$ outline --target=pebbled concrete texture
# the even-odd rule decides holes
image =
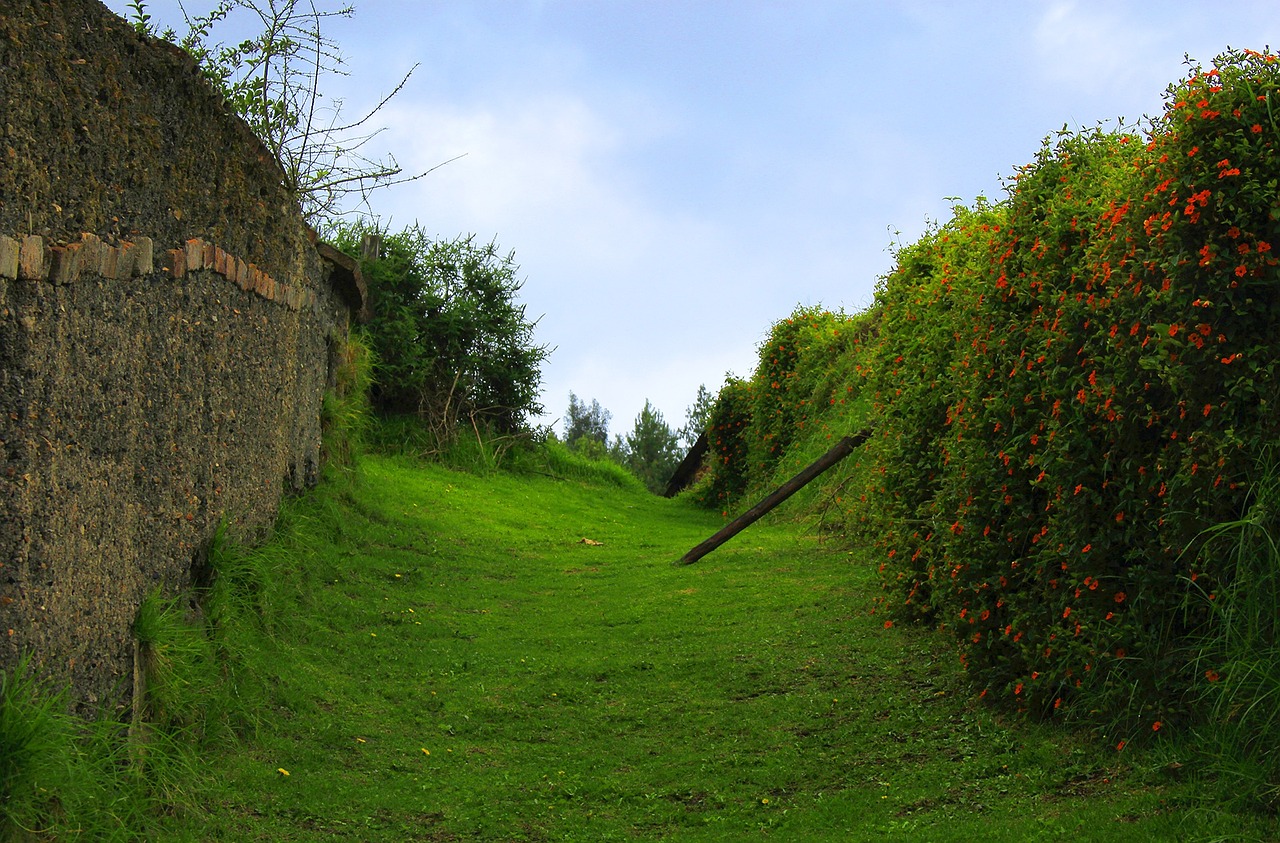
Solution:
[[[224,519],[234,535],[250,540],[270,529],[282,494],[314,484],[319,470],[321,400],[333,377],[330,361],[365,299],[355,265],[317,242],[281,185],[280,168],[238,117],[228,112],[184,53],[138,34],[95,0],[7,0],[0,10],[0,669],[9,669],[28,651],[46,677],[70,683],[72,701],[81,711],[127,705],[132,681],[132,624],[141,601],[154,590],[173,595],[190,585],[214,531]]]

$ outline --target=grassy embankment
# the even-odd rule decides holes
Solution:
[[[359,482],[344,494],[323,490],[294,505],[272,553],[300,571],[298,600],[251,672],[270,677],[270,706],[255,739],[202,756],[201,810],[181,810],[159,833],[165,840],[739,840],[769,833],[778,840],[1035,840],[1260,839],[1276,830],[1269,822],[1205,805],[1194,782],[1178,780],[1176,749],[1119,755],[1058,729],[1005,722],[974,700],[948,643],[936,634],[886,625],[866,611],[878,589],[874,569],[857,555],[823,548],[786,523],[761,523],[691,568],[669,564],[722,522],[682,501],[659,500],[634,487],[498,473],[478,475],[388,458],[367,458]]]

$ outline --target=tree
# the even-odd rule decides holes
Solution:
[[[644,482],[647,488],[654,493],[661,493],[680,461],[679,442],[677,436],[666,423],[661,412],[646,399],[645,407],[636,418],[633,429],[625,438],[624,455],[625,465]]]
[[[365,207],[373,190],[421,178],[444,164],[407,177],[391,154],[379,160],[367,156],[362,150],[381,130],[368,130],[368,124],[405,85],[417,66],[412,67],[388,95],[359,119],[344,121],[341,100],[327,99],[321,91],[322,79],[345,75],[343,58],[335,42],[324,35],[321,27],[331,19],[352,17],[353,6],[320,11],[313,0],[219,0],[208,14],[192,16],[181,6],[187,31],[181,36],[171,27],[157,30],[143,0],[132,0],[130,21],[139,33],[172,41],[193,56],[203,73],[282,165],[285,186],[296,199],[303,214],[312,225],[339,216],[349,198],[356,197]],[[257,20],[261,33],[231,46],[210,40],[216,26],[238,11]]]
[[[565,428],[564,433],[566,444],[573,450],[599,450],[602,455],[608,443],[608,428],[612,413],[602,407],[594,398],[589,406],[570,391],[568,411],[563,420]],[[598,449],[587,443],[598,443]]]
[[[383,240],[379,257],[362,263],[373,313],[367,328],[379,362],[372,400],[382,412],[412,412],[425,419],[441,438],[449,437],[461,422],[492,427],[497,433],[512,433],[522,428],[529,417],[543,413],[539,402],[540,368],[551,349],[532,340],[537,321],[527,319],[525,306],[515,300],[522,286],[513,252],[501,253],[495,241],[483,245],[472,236],[434,242],[416,225],[390,236],[365,223],[333,225],[328,233],[338,247],[357,257],[364,234],[377,233]]]

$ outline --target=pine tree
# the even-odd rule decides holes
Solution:
[[[680,461],[680,449],[678,437],[666,423],[661,412],[646,401],[644,408],[636,418],[633,430],[625,438],[625,464],[653,493],[661,493]]]

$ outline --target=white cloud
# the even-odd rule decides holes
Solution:
[[[1123,116],[1127,124],[1161,110],[1161,91],[1181,75],[1180,50],[1191,49],[1191,44],[1172,45],[1173,29],[1143,4],[1065,1],[1051,3],[1034,28],[1032,61],[1046,87],[1039,89],[1039,96],[1062,97],[1057,113],[1074,128]],[[1086,106],[1089,112],[1071,113]],[[1110,105],[1112,113],[1098,111]]]
[[[564,96],[546,96],[536,100],[497,106],[487,104],[471,107],[425,104],[393,107],[384,112],[388,146],[404,151],[401,162],[407,169],[422,170],[459,155],[466,156],[432,174],[409,189],[396,191],[396,206],[418,203],[426,210],[448,210],[448,217],[485,222],[539,213],[551,207],[585,208],[600,204],[602,188],[595,169],[617,146],[617,132],[597,118],[583,102]]]

